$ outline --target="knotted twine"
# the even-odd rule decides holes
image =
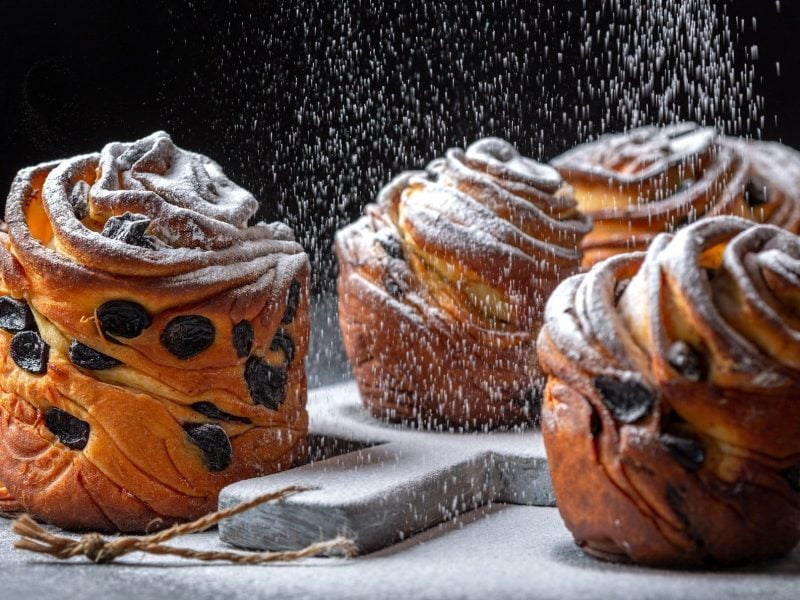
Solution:
[[[157,555],[171,555],[203,561],[226,561],[239,564],[258,564],[294,561],[317,555],[343,555],[347,557],[356,556],[357,550],[352,540],[340,535],[332,539],[313,543],[302,549],[290,551],[241,553],[224,551],[203,551],[165,545],[162,543],[179,536],[205,531],[221,521],[264,503],[275,502],[307,489],[297,486],[291,486],[275,492],[265,494],[233,506],[204,516],[192,522],[178,524],[153,534],[144,536],[127,536],[116,538],[106,538],[97,533],[88,533],[77,539],[51,534],[26,514],[19,517],[12,523],[12,530],[21,538],[14,543],[17,549],[46,554],[64,560],[79,556],[85,556],[95,563],[109,563],[122,556],[136,551]]]

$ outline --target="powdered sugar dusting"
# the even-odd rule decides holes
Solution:
[[[523,156],[512,146],[502,139],[490,137],[478,141],[470,145],[466,150],[465,155],[468,162],[471,167],[482,170],[500,179],[517,179],[526,184],[544,191],[554,192],[564,183],[556,170],[549,166]]]
[[[639,181],[661,174],[673,165],[683,163],[692,157],[706,152],[710,149],[715,138],[714,130],[710,128],[702,128],[692,123],[682,123],[664,127],[647,126],[635,129],[626,134],[608,134],[601,137],[596,141],[579,146],[555,158],[551,163],[561,171],[574,171],[591,173],[602,178],[610,178],[622,181]]]
[[[246,225],[259,207],[254,196],[228,179],[218,164],[206,157],[177,147],[165,132],[157,132],[136,142],[107,144],[100,153],[81,156],[24,171],[18,177],[20,194],[11,193],[7,214],[10,230],[22,257],[72,273],[72,277],[98,277],[121,275],[172,277],[177,281],[191,281],[192,285],[217,289],[259,280],[265,269],[288,269],[279,279],[287,285],[298,267],[296,261],[283,259],[297,254],[305,260],[305,254],[286,225],[278,223]],[[51,222],[52,238],[46,245],[31,235],[23,207],[29,193],[22,189],[30,186],[30,173],[46,171],[41,193],[42,205]],[[143,243],[102,234],[109,217],[123,217],[149,222]],[[261,260],[270,256],[269,265]]]
[[[554,159],[553,163],[568,182],[574,186],[579,207],[592,217],[596,227],[584,240],[584,264],[588,266],[612,254],[633,250],[645,250],[656,234],[677,230],[702,218],[723,215],[736,215],[755,222],[767,222],[795,231],[800,230],[800,153],[782,145],[721,136],[711,128],[702,128],[690,122],[663,127],[644,127],[625,133],[602,136],[598,141],[580,146]]]
[[[565,277],[579,267],[579,238],[589,230],[589,224],[576,210],[568,188],[554,169],[521,156],[510,143],[496,138],[487,138],[471,145],[467,150],[453,149],[430,163],[424,172],[409,172],[399,175],[380,192],[378,205],[367,209],[381,217],[367,217],[340,232],[338,242],[346,261],[352,259],[346,250],[348,238],[358,236],[373,239],[389,235],[399,240],[407,256],[415,256],[456,289],[463,288],[472,283],[491,286],[507,301],[513,301],[518,314],[512,319],[515,327],[535,322],[543,307],[543,301],[558,279]],[[449,272],[446,264],[452,264],[456,268]],[[376,246],[373,240],[366,247]]]
[[[596,373],[637,371],[646,379],[656,380],[656,368],[663,374],[671,344],[677,340],[686,340],[707,356],[710,381],[721,387],[733,380],[749,388],[785,388],[800,369],[800,321],[796,312],[800,304],[800,237],[771,225],[757,225],[737,217],[719,217],[695,223],[672,236],[663,234],[652,244],[644,262],[641,253],[615,257],[597,264],[589,273],[580,275],[559,287],[548,302],[545,329],[555,344],[565,355],[579,359],[581,367]],[[615,297],[617,282],[634,275],[619,299]],[[724,246],[721,260],[714,262],[715,249]]]

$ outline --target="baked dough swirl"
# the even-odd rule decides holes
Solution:
[[[0,479],[8,488],[0,497],[7,509],[14,498],[29,513],[62,527],[118,531],[142,531],[193,518],[215,509],[219,490],[230,482],[287,468],[304,457],[307,427],[305,359],[308,339],[308,258],[284,224],[246,224],[259,207],[253,195],[231,182],[212,159],[177,148],[166,133],[159,132],[133,143],[110,143],[101,152],[23,169],[16,177],[7,203],[6,224],[0,237]]]
[[[521,156],[507,141],[489,137],[471,145],[466,151],[451,148],[444,157],[431,162],[425,171],[402,173],[382,190],[376,204],[368,205],[361,219],[337,233],[336,248],[340,269],[338,284],[340,321],[345,345],[364,403],[377,417],[400,421],[414,421],[427,426],[487,427],[519,423],[530,415],[531,404],[536,401],[536,380],[539,373],[534,346],[546,299],[560,280],[580,268],[578,244],[590,225],[576,210],[570,189],[553,169]]]
[[[594,220],[594,230],[583,240],[584,266],[588,267],[609,256],[633,250],[645,250],[658,233],[675,230],[704,216],[735,215],[757,222],[770,223],[796,232],[800,231],[800,153],[778,143],[759,142],[719,136],[710,128],[701,128],[691,122],[665,127],[643,127],[624,134],[605,135],[595,142],[579,146],[554,159],[552,163],[574,188],[579,208]]]
[[[578,544],[591,554],[610,559],[626,558],[653,565],[694,565],[734,563],[783,555],[800,540],[800,237],[771,225],[759,225],[734,217],[719,217],[695,223],[674,235],[661,234],[647,252],[614,257],[563,283],[550,299],[538,345],[539,360],[549,376],[542,411],[542,428],[559,509]]]

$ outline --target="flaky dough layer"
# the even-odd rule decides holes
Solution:
[[[687,565],[730,564],[783,555],[800,541],[800,237],[784,230],[731,217],[720,217],[699,222],[674,235],[658,235],[648,252],[614,257],[563,283],[549,300],[544,327],[538,342],[539,359],[548,376],[542,415],[542,428],[559,509],[576,542],[591,554],[614,560],[627,559],[653,565]]]
[[[233,481],[286,469],[304,458],[307,426],[305,359],[308,340],[308,258],[282,224],[246,224],[259,206],[253,196],[226,178],[218,165],[206,157],[179,148],[162,131],[136,142],[108,144],[102,152],[49,163],[19,172],[7,202],[6,227],[0,234],[0,448],[0,478],[10,496],[33,515],[63,527],[137,532],[200,516],[215,509],[219,489]]]

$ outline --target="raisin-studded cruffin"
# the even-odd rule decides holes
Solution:
[[[544,326],[538,342],[538,356],[548,378],[542,412],[542,428],[559,511],[578,544],[589,553],[610,560],[628,559],[641,563],[666,566],[728,564],[780,556],[793,549],[800,537],[800,236],[770,225],[759,225],[734,217],[719,217],[698,222],[673,235],[658,235],[647,252],[612,257],[559,286],[548,303]]]
[[[595,228],[583,239],[583,265],[588,267],[609,256],[636,250],[645,250],[657,234],[664,232],[672,232],[701,218],[723,215],[739,216],[755,222],[772,224],[800,233],[800,153],[779,143],[754,141],[718,135],[713,129],[700,127],[693,123],[681,123],[665,127],[646,126],[620,134],[608,134],[593,142],[581,145],[554,159],[552,163],[574,188],[579,208],[592,218]]]
[[[306,255],[282,223],[247,225],[259,206],[252,195],[226,178],[217,162],[179,148],[161,131],[134,143],[111,143],[100,152],[21,170],[13,184],[0,237],[0,483],[0,510],[24,510],[61,527],[115,531],[140,531],[194,518],[215,509],[219,490],[230,482],[286,469],[304,459],[307,428],[305,359],[309,335],[308,308],[309,263]]]
[[[579,242],[591,226],[577,210],[569,188],[554,169],[525,157],[506,141],[489,137],[430,163],[426,171],[402,173],[383,189],[376,204],[368,205],[362,218],[337,233],[336,250],[340,268],[338,284],[340,321],[345,345],[364,402],[374,415],[392,420],[415,422],[426,426],[480,428],[512,425],[536,417],[539,373],[535,357],[535,341],[547,297],[560,280],[578,271],[580,264]]]

